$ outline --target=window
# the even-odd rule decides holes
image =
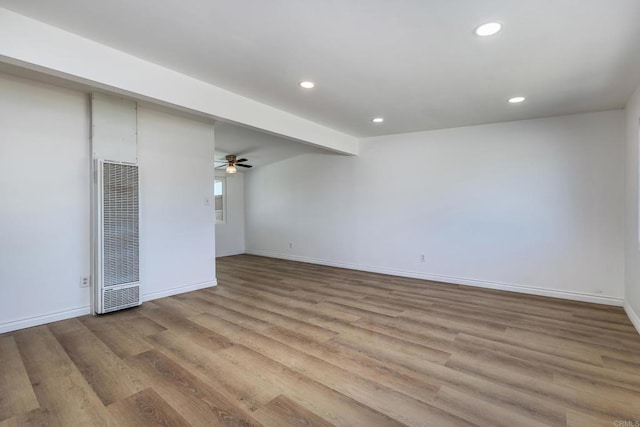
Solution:
[[[226,199],[225,195],[226,191],[226,178],[222,177],[216,177],[214,182],[215,212],[216,224],[224,224],[226,221]]]

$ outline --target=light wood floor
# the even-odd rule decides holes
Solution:
[[[557,426],[616,426],[615,421],[640,421],[640,339],[621,308],[603,306],[373,274],[244,255],[218,259],[218,287],[145,303],[141,307],[100,317],[88,316],[0,335],[0,427],[23,425],[91,426],[191,425],[196,426],[230,425],[301,426],[311,425],[378,426],[408,425]]]

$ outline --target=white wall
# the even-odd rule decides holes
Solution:
[[[616,304],[621,304],[624,286],[624,117],[622,111],[595,113],[389,136],[363,140],[358,158],[324,154],[308,154],[259,168],[246,177],[247,252],[424,278]]]
[[[83,314],[89,307],[89,291],[79,287],[81,276],[89,275],[90,196],[89,99],[85,94],[0,74],[0,333],[4,324],[56,313]]]
[[[143,298],[150,299],[209,286],[215,283],[215,219],[213,193],[214,171],[214,132],[212,123],[205,123],[144,108],[138,106],[138,162],[140,167],[141,217],[140,231],[141,235],[140,259],[141,279],[143,286]],[[209,199],[208,207],[205,199]]]
[[[639,176],[638,164],[639,160],[640,128],[640,85],[629,100],[625,110],[626,122],[626,243],[625,308],[640,333],[640,250],[638,221],[639,217],[638,209],[639,203],[638,195],[639,191],[638,182]]]
[[[87,94],[0,74],[0,333],[82,314],[89,313],[89,291],[79,287],[81,277],[90,273],[90,186],[89,99]],[[141,274],[144,297],[152,298],[213,284],[215,279],[215,256],[213,198],[212,194],[214,147],[213,125],[140,108],[138,112],[139,130],[139,155],[141,187]],[[212,198],[210,206],[205,206],[206,197]]]
[[[226,177],[225,199],[226,207],[226,220],[224,224],[216,224],[215,228],[216,238],[216,256],[220,257],[240,254],[245,253],[245,173],[239,173],[227,175],[223,172],[216,172],[217,176]]]

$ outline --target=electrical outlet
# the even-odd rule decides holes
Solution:
[[[82,276],[80,280],[80,287],[83,288],[89,287],[90,283],[89,282],[89,277],[87,276]]]
[[[425,255],[423,254],[420,255],[420,260],[421,262],[425,262]]]

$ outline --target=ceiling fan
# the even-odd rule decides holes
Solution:
[[[218,163],[226,163],[215,167],[219,169],[225,168],[225,172],[228,174],[232,174],[237,173],[237,167],[249,168],[253,165],[243,164],[249,160],[245,158],[237,159],[235,155],[228,155],[225,157],[226,161],[215,161]]]

